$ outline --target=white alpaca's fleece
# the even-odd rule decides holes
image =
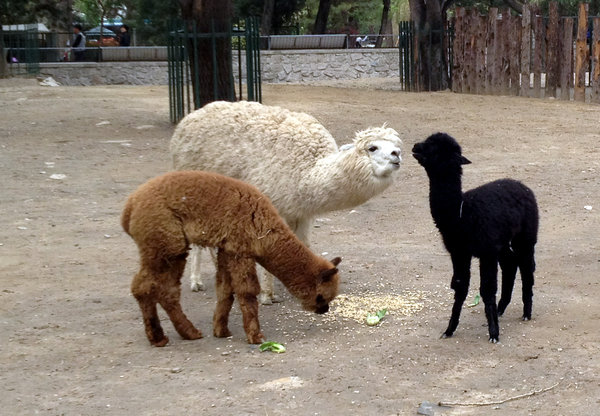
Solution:
[[[389,127],[372,127],[357,133],[353,143],[338,148],[335,140],[325,127],[310,115],[254,102],[220,102],[211,103],[185,117],[178,125],[171,140],[170,147],[174,168],[178,170],[201,170],[217,172],[252,184],[269,197],[282,216],[302,241],[308,244],[308,235],[314,216],[327,212],[354,207],[382,192],[392,183],[401,161],[400,152],[401,141],[397,132]],[[192,288],[195,279],[199,280],[192,269]],[[261,302],[269,303],[266,296],[261,296]]]

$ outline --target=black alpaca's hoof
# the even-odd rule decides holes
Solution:
[[[531,317],[529,316],[523,316],[522,319],[522,321],[527,321],[531,320]]]
[[[452,337],[453,334],[451,333],[449,334],[445,332],[441,334],[440,339],[444,339]]]
[[[499,341],[498,337],[490,337],[489,339],[489,343],[497,344]]]

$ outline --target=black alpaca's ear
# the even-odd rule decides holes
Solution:
[[[469,160],[465,157],[461,155],[460,158],[461,165],[471,164],[471,161]]]
[[[331,262],[334,266],[338,266],[341,262],[342,261],[341,257],[337,257],[333,259],[332,258]]]

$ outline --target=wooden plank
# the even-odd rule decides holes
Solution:
[[[510,38],[509,61],[510,87],[510,95],[519,95],[520,85],[520,63],[521,41],[521,18],[517,16],[511,16],[510,21],[510,28],[509,34]]]
[[[543,31],[543,20],[541,16],[535,16],[533,26],[534,41],[533,46],[533,66],[532,70],[534,79],[533,84],[532,96],[538,98],[542,98],[541,90],[542,84],[542,59],[545,46]]]
[[[487,18],[476,12],[475,19],[475,23],[474,27],[476,31],[474,39],[475,39],[474,49],[475,65],[476,76],[475,83],[475,90],[477,94],[485,94],[486,74],[486,67],[485,63],[486,55],[486,38]]]
[[[558,63],[558,58],[560,55],[560,44],[558,39],[559,27],[558,2],[551,2],[550,5],[549,20],[546,32],[546,97],[556,97],[558,81],[560,73]]]
[[[466,35],[465,44],[465,81],[466,79],[465,89],[467,93],[475,93],[476,89],[476,85],[475,68],[474,64],[475,60],[474,54],[475,36],[476,31],[474,27],[475,19],[475,10],[468,10],[466,17],[466,27],[468,28],[465,34]]]
[[[465,20],[466,10],[462,6],[456,9],[455,31],[455,35],[453,47],[453,57],[452,90],[453,92],[464,93],[464,70],[465,32],[466,28],[464,20]]]
[[[575,58],[575,73],[574,96],[574,100],[579,101],[585,101],[585,75],[588,70],[589,56],[589,49],[587,43],[587,23],[588,9],[589,5],[586,3],[580,3],[579,6],[577,32]]]
[[[520,47],[521,58],[520,63],[520,84],[519,95],[526,97],[529,96],[530,84],[531,49],[531,12],[528,5],[524,5],[523,8],[521,20],[521,29],[522,31]]]
[[[592,86],[591,91],[591,102],[600,103],[600,16],[593,19],[592,45],[592,72],[590,78]]]
[[[570,100],[570,90],[573,84],[573,29],[574,19],[569,17],[563,19],[562,30],[561,61],[559,84],[561,90],[560,94],[560,98],[564,100]]]
[[[509,48],[510,40],[509,42],[510,24],[510,10],[504,9],[501,13],[501,19],[498,23],[497,44],[498,47],[496,57],[496,66],[498,69],[497,80],[497,93],[504,95],[508,94],[509,80]]]
[[[497,60],[496,56],[498,47],[497,44],[497,38],[498,26],[497,22],[498,12],[498,8],[490,8],[487,21],[486,43],[487,47],[486,72],[486,79],[485,88],[486,94],[497,94],[497,79],[498,75]]]

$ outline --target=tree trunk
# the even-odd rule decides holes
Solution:
[[[390,6],[391,0],[383,0],[383,9],[380,28],[379,33],[375,46],[380,49],[383,41],[383,35],[387,34],[388,28],[390,27],[389,16]]]
[[[213,37],[193,39],[188,39],[187,45],[192,81],[194,89],[194,107],[199,108],[211,102],[219,100],[235,100],[231,59],[231,38],[227,34],[230,30],[233,13],[232,0],[179,0],[182,12],[182,16],[188,26],[188,32],[193,34],[195,25],[196,33],[214,33],[222,35]]]
[[[313,31],[313,34],[323,34],[326,32],[327,26],[328,17],[332,1],[333,0],[320,0],[317,14]]]
[[[444,43],[444,36],[445,8],[443,8],[440,0],[409,0],[411,17],[415,27],[415,71],[416,87],[417,91],[438,91],[448,87],[448,77],[446,72],[447,62],[445,62]]]
[[[269,36],[271,33],[272,25],[272,21],[274,10],[275,4],[275,0],[264,0],[264,4],[262,16],[261,21],[261,36]]]

